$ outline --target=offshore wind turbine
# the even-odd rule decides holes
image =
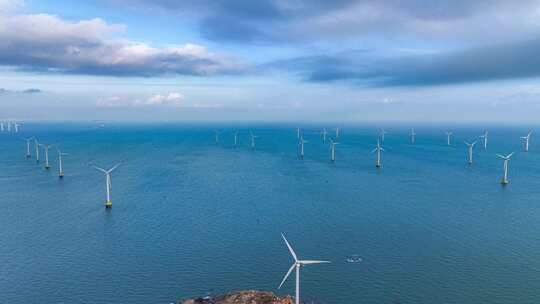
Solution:
[[[258,136],[256,136],[250,131],[251,147],[253,149],[255,149],[255,141],[257,137],[258,139]]]
[[[219,132],[218,130],[214,130],[215,136],[215,143],[218,144],[219,142]]]
[[[385,138],[385,134],[389,133],[383,129],[380,129],[379,133],[379,137],[381,141],[381,143],[384,143]]]
[[[329,261],[315,260],[299,260],[295,252],[285,237],[282,232],[282,237],[292,256],[294,260],[294,262],[284,277],[281,283],[277,289],[280,289],[289,276],[293,270],[296,270],[295,304],[300,304],[300,268],[307,265],[327,263],[331,263]]]
[[[27,159],[31,157],[30,148],[30,142],[35,138],[31,137],[30,138],[26,138],[24,139],[26,142],[27,147],[26,152],[26,157]]]
[[[323,143],[326,143],[326,138],[328,133],[326,128],[323,128],[322,132],[321,132],[323,140]]]
[[[336,155],[335,153],[336,145],[340,144],[339,143],[334,141],[331,137],[330,139],[331,145],[331,161],[334,162],[335,162],[335,155]]]
[[[450,131],[446,131],[445,133],[447,137],[447,145],[450,146],[451,144],[451,138],[453,134],[454,133]]]
[[[468,162],[470,166],[473,162],[473,149],[474,145],[478,142],[474,141],[473,143],[468,143],[466,140],[465,143],[467,145],[468,149]]]
[[[297,139],[300,139],[301,137],[301,130],[298,126],[296,129],[297,137]]]
[[[383,152],[385,151],[380,144],[380,140],[377,140],[377,144],[376,148],[370,153],[375,153],[376,151],[376,162],[375,164],[377,168],[380,168],[381,166],[381,152]]]
[[[57,149],[58,154],[59,166],[59,178],[63,178],[64,177],[63,162],[63,156],[65,156],[69,155],[68,153],[64,153]]]
[[[0,122],[0,132],[4,132],[4,122],[2,122],[4,121]]]
[[[485,150],[487,150],[488,138],[488,132],[486,129],[483,134],[479,136],[479,137],[483,139],[483,145]]]
[[[15,133],[18,133],[20,124],[19,125],[16,121],[14,124],[14,127]]]
[[[40,144],[38,145],[44,147],[45,157],[45,169],[50,169],[48,154],[49,149],[51,146],[52,145]]]
[[[503,176],[501,180],[501,184],[505,185],[509,183],[508,174],[508,163],[514,153],[515,152],[513,152],[505,156],[498,154],[496,155],[500,158],[504,160],[504,164],[503,167],[504,171]]]
[[[235,131],[234,134],[234,147],[237,147],[238,143],[238,131]]]
[[[96,169],[105,173],[106,177],[106,201],[105,206],[107,209],[112,208],[112,202],[110,194],[112,189],[111,174],[120,164],[121,163],[118,163],[110,169],[108,170],[95,166],[92,166]]]
[[[530,132],[525,136],[521,137],[522,141],[523,139],[524,145],[524,151],[527,152],[529,151],[529,143],[530,137],[532,133],[532,131],[528,131]]]
[[[338,127],[336,127],[335,132],[335,138],[338,139],[340,134],[340,128]]]
[[[410,138],[411,144],[415,144],[416,132],[415,134],[414,128],[412,128],[409,135],[410,135]]]
[[[299,141],[300,153],[300,158],[303,159],[304,157],[304,144],[309,142],[306,140],[304,140],[303,136],[301,136]]]
[[[7,123],[7,131],[10,132],[11,132],[11,123],[9,120]]]
[[[35,152],[36,156],[36,163],[39,163],[39,156],[40,158],[39,149],[39,143],[37,139],[37,138],[34,137]]]

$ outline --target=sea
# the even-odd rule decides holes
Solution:
[[[396,303],[425,304],[445,303],[474,304],[540,303],[540,141],[533,132],[529,152],[524,152],[520,136],[525,136],[532,126],[372,124],[219,124],[90,122],[86,123],[40,123],[24,122],[19,133],[0,132],[0,303],[175,303],[183,299],[253,289],[294,295],[294,273],[280,290],[278,286],[293,260],[280,234],[284,233],[300,259],[325,259],[332,263],[301,267],[301,299],[306,303]],[[33,143],[29,160],[26,156],[26,137],[36,137],[40,143],[53,145],[49,152],[51,169],[45,170],[43,150],[40,163],[36,163]],[[112,174],[112,209],[105,209],[106,176],[92,166],[109,168],[119,162],[120,166]],[[376,168],[374,150],[380,127],[386,130],[381,168]],[[502,186],[503,162],[496,154],[506,155],[515,152],[509,163],[509,185]],[[330,160],[329,137],[335,137],[334,127],[340,127],[335,163]],[[300,127],[306,143],[304,159],[299,159],[296,127]],[[465,141],[476,141],[473,165],[468,165]],[[65,178],[59,179],[57,149],[69,154],[64,157]],[[486,128],[490,132],[486,150],[479,137]],[[411,145],[408,135],[411,126],[416,129],[416,143]],[[451,146],[447,146],[445,131],[451,128],[454,134]],[[255,149],[250,147],[250,132],[257,136]],[[328,128],[328,140],[323,142],[321,129]],[[234,134],[237,130],[239,143],[234,147]],[[215,131],[219,131],[219,143],[215,142]]]

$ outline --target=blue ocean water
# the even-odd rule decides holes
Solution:
[[[302,125],[307,142],[305,160],[298,160],[295,126],[277,125],[242,125],[106,124],[103,129],[94,124],[27,124],[18,135],[0,133],[0,303],[169,303],[184,298],[225,293],[232,290],[259,289],[294,295],[294,280],[288,281],[280,291],[277,287],[292,261],[279,233],[284,232],[302,259],[328,259],[333,263],[302,268],[302,300],[311,303],[540,303],[540,148],[533,135],[530,153],[522,152],[519,136],[526,134],[528,126],[489,127],[491,137],[487,151],[476,145],[474,166],[467,166],[465,140],[475,140],[484,126],[454,126],[454,146],[446,147],[445,126],[416,126],[417,144],[409,144],[406,126],[388,126],[381,170],[375,169],[372,151],[375,145],[377,126],[343,126],[335,164],[330,162],[330,147],[320,139],[320,126]],[[70,154],[64,158],[65,178],[58,180],[56,152],[51,150],[51,171],[25,158],[26,144],[21,138],[34,135],[43,143],[50,143]],[[112,175],[112,210],[105,210],[105,176],[90,166],[110,167],[119,161],[123,163]],[[504,187],[499,183],[503,163],[494,154],[506,154],[517,151],[510,163],[510,184]],[[258,135],[256,150],[249,149],[249,129]],[[363,259],[361,263],[346,263],[346,258],[355,253]],[[233,148],[233,130],[240,131],[240,147]],[[214,128],[222,131],[219,144],[214,144]]]

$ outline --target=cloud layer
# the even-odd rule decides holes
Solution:
[[[107,23],[99,18],[74,22],[64,20],[54,16],[44,14],[26,15],[0,15],[0,65],[17,67],[24,69],[78,74],[122,76],[153,76],[170,74],[204,76],[222,74],[234,74],[242,72],[247,66],[230,57],[210,52],[202,46],[194,44],[176,45],[158,48],[142,43],[113,37],[125,30],[123,26]]]

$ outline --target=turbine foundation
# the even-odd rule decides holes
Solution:
[[[112,202],[111,200],[107,200],[105,205],[106,209],[108,209],[112,208]]]

